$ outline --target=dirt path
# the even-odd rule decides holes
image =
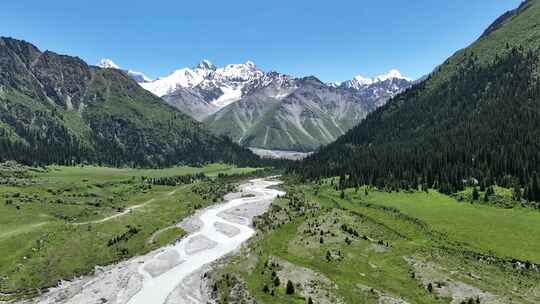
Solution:
[[[158,230],[156,231],[147,239],[146,244],[150,244],[154,242],[155,238],[159,236],[161,233],[179,226],[177,225],[172,225]],[[171,196],[175,194],[176,193],[178,189],[175,189],[167,194],[167,196]]]
[[[154,242],[155,238],[159,236],[162,233],[168,230],[178,227],[177,225],[172,225],[158,230],[156,231],[147,239],[146,244],[150,244]]]
[[[130,213],[132,211],[145,206],[155,201],[155,197],[141,204],[133,206],[127,208],[122,212],[102,219],[98,220],[84,222],[78,223],[73,223],[73,225],[81,225],[94,224],[98,224],[106,222],[111,220],[125,215]]]
[[[0,233],[0,239],[2,238],[11,237],[15,235],[29,232],[35,230],[35,229],[40,227],[49,223],[50,222],[41,222],[39,223],[31,224],[15,229]]]
[[[130,212],[139,208],[141,208],[151,203],[156,200],[156,198],[152,198],[141,204],[129,207],[120,213],[111,216],[98,220],[84,222],[78,223],[73,223],[73,225],[81,225],[94,224],[98,224],[103,223],[130,213]],[[166,196],[171,196],[175,194],[178,190],[179,189],[176,189],[172,191],[167,193]],[[170,229],[173,227],[166,227],[168,228],[163,228],[166,229]],[[158,230],[156,233],[159,232]]]

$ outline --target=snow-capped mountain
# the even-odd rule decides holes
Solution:
[[[151,82],[139,83],[142,87],[162,98],[169,103],[184,112],[199,120],[206,118],[207,116],[232,103],[239,100],[245,95],[244,90],[247,85],[262,78],[267,74],[259,70],[253,62],[249,61],[242,64],[230,64],[220,68],[215,67],[209,60],[204,60],[195,66],[190,68],[183,68],[175,71],[168,76],[159,78]]]
[[[101,59],[99,63],[96,66],[103,68],[109,68],[118,69],[122,69],[117,65],[110,59],[104,58],[105,59]]]
[[[370,102],[377,107],[384,105],[387,101],[414,84],[414,81],[410,78],[402,75],[400,71],[396,69],[392,69],[388,73],[376,76],[372,78],[367,78],[360,75],[355,76],[354,78],[340,83],[339,82],[328,84],[334,87],[356,91],[366,102]]]
[[[265,75],[265,73],[259,70],[253,62],[249,61],[243,64],[230,64],[216,70],[203,80],[197,87],[197,89],[207,92],[212,92],[216,94],[214,99],[209,101],[210,103],[219,108],[222,108],[232,103],[241,99],[243,95],[242,91],[245,85],[251,81],[257,80]]]
[[[320,146],[331,142],[341,135],[360,121],[376,107],[369,102],[364,102],[356,91],[329,86],[315,77],[294,78],[273,72],[259,80],[257,84],[252,83],[248,94],[238,101],[220,110],[205,120],[209,127],[216,133],[228,136],[245,146],[276,150],[313,151]]]
[[[314,77],[297,78],[273,71],[267,72],[261,71],[251,60],[241,64],[230,64],[218,68],[206,59],[194,67],[178,69],[169,75],[150,82],[139,83],[143,88],[163,98],[166,102],[198,120],[206,123],[213,132],[230,137],[235,141],[247,146],[268,149],[312,151],[320,146],[331,142],[361,121],[367,114],[383,104],[388,100],[411,85],[411,80],[396,70],[371,78],[356,76],[351,80],[340,83],[326,84]],[[116,66],[111,62],[104,62],[103,66]]]
[[[110,59],[101,59],[99,63],[95,66],[97,66],[101,68],[108,68],[122,70],[127,73],[127,75],[131,77],[134,80],[139,83],[144,83],[151,82],[152,80],[144,74],[145,73],[129,70],[125,70],[116,64]]]
[[[295,78],[275,72],[270,72],[261,77],[249,82],[244,86],[242,98],[208,117],[205,121],[214,132],[225,135],[246,146],[270,149],[304,151],[312,151],[323,145],[331,142],[364,119],[367,114],[385,104],[388,100],[412,85],[411,79],[403,76],[395,69],[388,73],[371,78],[357,76],[352,80],[341,83],[325,84],[315,77]]]
[[[204,60],[196,66],[192,68],[184,68],[177,70],[165,77],[161,77],[151,82],[141,84],[142,87],[160,97],[170,94],[179,88],[192,88],[204,81],[207,76],[216,70],[216,68],[213,64],[206,60]]]
[[[334,83],[334,85],[340,86],[346,88],[350,88],[358,90],[365,88],[372,85],[390,80],[403,80],[408,82],[412,82],[412,78],[404,77],[398,69],[394,69],[385,74],[384,74],[371,78],[366,78],[361,75],[357,75],[351,80],[346,81],[341,83]]]
[[[140,84],[145,83],[151,82],[152,80],[151,78],[147,77],[144,73],[130,70],[127,70],[126,73],[134,80]]]

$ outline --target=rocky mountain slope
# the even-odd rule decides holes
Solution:
[[[260,79],[246,85],[243,98],[207,118],[205,121],[215,133],[229,136],[235,141],[245,146],[278,150],[312,151],[323,145],[331,142],[361,121],[368,114],[399,92],[410,86],[410,80],[392,77],[383,80],[379,80],[353,87],[345,83],[338,85],[328,85],[313,77],[308,77],[297,79],[274,72],[270,72]]]
[[[256,156],[225,138],[214,136],[201,124],[167,104],[157,97],[143,89],[125,73],[117,69],[90,66],[80,59],[48,51],[42,52],[30,43],[9,38],[0,38],[0,161],[11,159],[32,164],[64,164],[88,162],[111,165],[162,166],[184,163],[194,163],[223,161],[235,163],[255,161]]]

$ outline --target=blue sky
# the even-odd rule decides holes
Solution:
[[[315,75],[325,81],[335,81],[349,79],[358,74],[372,76],[396,67],[405,75],[416,78],[426,74],[450,55],[474,41],[493,20],[507,10],[517,7],[522,0],[386,0],[376,1],[358,0],[328,1],[306,0],[240,1],[132,0],[20,0],[3,2],[0,12],[0,35],[23,39],[36,44],[39,48],[78,56],[93,64],[103,57],[110,58],[122,67],[142,71],[152,77],[163,76],[180,67],[191,66],[206,58],[218,65],[253,60],[262,70],[273,70],[297,76]]]

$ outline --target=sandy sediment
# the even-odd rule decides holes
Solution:
[[[239,234],[240,232],[240,230],[238,228],[228,224],[221,222],[218,222],[214,223],[214,228],[215,226],[216,230],[228,236],[229,237],[233,237]]]
[[[94,275],[75,279],[71,281],[64,281],[57,287],[50,289],[46,294],[34,299],[22,301],[17,303],[31,304],[29,303],[56,304],[90,304],[101,303],[105,300],[110,303],[125,303],[142,287],[142,277],[138,273],[138,267],[146,258],[146,256],[141,256],[120,263],[115,265],[104,267],[96,267]]]
[[[197,253],[211,249],[218,245],[218,243],[214,241],[203,235],[199,235],[190,239],[186,247],[185,248],[185,252],[189,255],[193,255]]]
[[[153,277],[156,277],[164,273],[174,267],[185,261],[181,259],[180,255],[177,251],[173,250],[167,250],[156,258],[144,264],[143,269]]]
[[[250,202],[254,199],[250,198],[243,198],[246,202],[246,203],[235,208],[230,209],[222,212],[218,214],[218,216],[235,223],[243,225],[252,225],[252,219],[256,216],[263,214],[268,208],[272,202],[272,200],[263,200],[254,202]]]
[[[210,266],[207,266],[193,273],[184,279],[174,290],[168,297],[165,303],[168,304],[188,304],[209,303],[210,298],[206,292],[207,288],[205,285],[206,281],[204,278],[205,273],[210,270]]]

